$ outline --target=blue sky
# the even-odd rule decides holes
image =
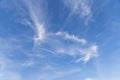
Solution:
[[[0,0],[0,80],[120,80],[120,75],[119,77],[120,71],[120,31],[120,0]]]

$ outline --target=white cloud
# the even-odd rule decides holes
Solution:
[[[0,80],[21,80],[21,75],[15,72],[11,71],[0,71]]]
[[[64,55],[68,55],[72,57],[77,57],[76,62],[81,62],[79,61],[87,62],[92,58],[94,58],[98,56],[98,47],[97,45],[93,45],[87,46],[90,44],[84,39],[78,38],[78,37],[74,35],[70,35],[69,33],[63,32],[55,32],[57,33],[53,33],[48,35],[45,43],[43,43],[47,45],[51,48],[44,49],[46,48],[39,48],[45,51],[53,54]],[[70,44],[67,44],[68,43]]]
[[[62,47],[55,50],[55,52],[60,54],[63,55],[68,55],[74,57],[72,56],[76,56],[80,55],[80,53],[77,48],[76,50],[76,47],[72,47],[64,46],[66,47]],[[68,47],[68,48],[67,49],[67,47]]]
[[[46,79],[53,80],[54,80],[62,78],[66,76],[73,75],[71,74],[79,73],[81,71],[80,68],[72,68],[74,69],[66,70],[64,71],[59,69],[53,70],[53,71],[49,73],[49,72],[39,74],[41,75],[37,77],[37,79],[44,80],[48,80]],[[53,77],[53,75],[54,75],[54,76]]]
[[[35,41],[42,41],[45,37],[45,30],[43,26],[43,25],[38,23],[36,26],[37,26],[37,34],[35,38]]]
[[[91,7],[89,1],[90,0],[64,0],[65,5],[70,8],[72,16],[74,14],[80,15],[78,16],[85,18],[86,22],[85,21],[86,25],[91,18],[92,18],[92,14]]]
[[[35,6],[37,5],[33,5],[32,3],[26,3],[30,14],[29,14],[33,22],[33,24],[27,20],[25,20],[27,25],[31,26],[34,31],[35,34],[34,39],[37,45],[38,44],[38,42],[46,41],[42,44],[44,44],[48,47],[47,48],[42,45],[39,47],[43,47],[38,49],[40,49],[46,51],[47,53],[51,53],[59,55],[68,55],[72,57],[77,56],[76,61],[77,62],[78,62],[82,61],[87,62],[92,58],[96,57],[98,52],[98,47],[97,45],[93,45],[87,46],[89,44],[86,39],[80,38],[74,35],[75,34],[71,34],[64,32],[60,32],[52,33],[54,34],[50,35],[49,36],[50,32],[47,32],[44,25],[44,22],[42,22],[42,19],[44,19],[39,17],[44,16],[42,13],[41,9],[37,9],[39,8]],[[53,74],[49,73],[43,73],[39,74],[38,72],[38,76],[36,80],[40,79],[41,80],[47,80],[49,77],[49,80],[53,80],[59,78],[61,78],[65,76],[71,75],[75,73],[80,72],[80,70],[78,67],[77,69],[73,69],[64,71],[58,70],[53,71]],[[21,80],[21,75],[17,73],[16,73],[11,70],[10,72],[0,72],[0,79],[2,80],[6,79],[5,80],[9,79],[12,80]],[[19,63],[15,63],[14,61],[10,62],[7,62],[0,57],[0,69],[2,70],[4,66],[10,69],[10,67],[14,68],[18,68]],[[35,64],[35,61],[27,61],[21,65],[24,65],[22,66],[29,67]],[[90,14],[89,8],[87,6],[83,8],[86,10],[81,13],[84,16],[89,16]],[[43,57],[41,58],[45,57],[40,55],[41,54],[36,54],[35,52],[35,55],[33,53],[32,57]],[[50,66],[47,66],[43,69],[49,70],[53,70],[54,68]],[[11,51],[12,49],[10,48],[13,48],[17,51],[15,48],[16,46],[14,47],[12,46],[13,44],[9,45],[7,45],[8,49],[9,47]],[[75,13],[80,13],[79,12],[79,11],[77,12],[79,4],[77,7],[75,9]],[[3,50],[3,46],[0,46],[1,50]],[[8,50],[5,46],[4,52],[5,51]],[[86,3],[82,4],[84,6],[85,4]],[[73,42],[74,43],[69,43],[69,42]],[[9,41],[4,41],[7,42]],[[66,43],[68,42],[69,44]],[[88,47],[83,47],[86,46]],[[31,75],[34,76],[36,75]],[[86,79],[89,80],[91,79]],[[32,51],[34,52],[36,51]],[[49,58],[48,56],[47,58]],[[40,10],[40,13],[39,11]]]
[[[44,40],[45,36],[45,32],[44,19],[44,15],[42,10],[41,5],[37,5],[39,4],[35,5],[37,3],[30,1],[25,2],[24,0],[25,5],[26,5],[29,12],[29,15],[32,20],[34,25],[33,25],[28,21],[30,20],[26,20],[26,23],[31,26],[34,31],[35,35],[35,39],[34,37],[35,42],[42,42],[40,41]],[[43,2],[38,1],[41,3]],[[44,7],[43,5],[42,7]]]
[[[91,78],[87,78],[84,80],[96,80],[92,78]]]
[[[84,49],[82,49],[80,50],[81,54],[83,54],[85,56],[81,58],[76,60],[76,62],[82,61],[87,62],[92,58],[99,56],[98,55],[98,46],[97,45],[93,45],[88,48]]]
[[[30,67],[34,65],[36,63],[34,61],[30,60],[25,62],[21,65],[25,67]]]
[[[72,40],[81,44],[86,44],[86,40],[85,39],[81,39],[74,35],[71,35],[65,32],[57,32],[56,34],[57,36],[61,36],[65,38],[66,39]]]
[[[92,58],[96,57],[98,47],[94,45],[87,46],[89,45],[89,44],[86,39],[82,38],[80,38],[74,35],[75,34],[70,34],[66,32],[56,32],[54,33],[46,31],[44,24],[45,24],[44,20],[43,20],[44,18],[43,17],[45,16],[43,11],[42,10],[41,4],[40,6],[33,4],[34,2],[29,1],[28,3],[25,3],[28,9],[31,20],[32,18],[33,24],[32,26],[32,23],[28,21],[30,20],[26,20],[27,24],[31,26],[34,31],[35,35],[34,39],[35,43],[38,47],[41,47],[38,49],[44,50],[46,52],[56,54],[68,55],[74,57],[74,56],[78,58],[78,57],[80,58],[75,61],[78,62],[82,61],[87,62]],[[92,14],[91,9],[87,0],[69,0],[65,1],[68,6],[72,9],[72,13],[74,14],[78,14],[83,17],[90,17]],[[48,46],[48,48],[47,48],[41,45],[43,44]],[[43,43],[41,44],[39,45],[39,43]],[[71,44],[68,44],[69,43]],[[86,46],[88,47],[85,47]]]
[[[41,68],[41,70],[47,71],[51,71],[52,69],[52,71],[56,69],[57,68],[50,65],[47,64],[47,65]]]
[[[77,63],[82,61],[86,63],[87,62],[91,60],[93,58],[99,57],[98,56],[98,46],[94,45],[92,45],[89,47],[85,48],[77,47],[75,45],[71,47],[65,46],[66,47],[56,49],[56,51],[54,52],[61,54],[65,54],[71,56],[75,56],[75,57],[79,56],[79,58],[77,58],[75,62],[77,62]]]
[[[5,58],[4,60],[3,57],[4,56],[0,57],[0,70],[3,70],[4,69],[7,62]]]

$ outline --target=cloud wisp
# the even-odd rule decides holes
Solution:
[[[66,39],[71,40],[77,42],[81,44],[86,44],[87,43],[85,39],[81,39],[74,35],[71,35],[65,32],[57,32],[55,35],[63,37]]]
[[[86,39],[80,38],[72,34],[72,35],[66,32],[58,32],[50,34],[49,34],[45,40],[43,44],[46,45],[50,46],[48,47],[50,48],[45,49],[44,45],[43,48],[40,48],[48,52],[49,51],[51,53],[61,55],[67,55],[72,57],[76,57],[76,61],[74,62],[79,62],[83,61],[84,62],[88,62],[89,60],[98,56],[98,46],[93,44],[89,45],[91,43],[88,43]],[[57,46],[58,45],[60,46]]]
[[[63,78],[70,75],[73,75],[73,74],[80,73],[81,70],[80,70],[80,68],[72,68],[72,69],[67,69],[64,71],[62,69],[54,69],[54,68],[51,68],[54,69],[54,70],[51,71],[51,73],[47,72],[41,73],[40,76],[37,78],[42,80],[47,80],[49,78],[49,80],[56,80],[57,79]],[[52,74],[51,74],[52,73]],[[53,75],[54,75],[54,76]]]
[[[96,80],[92,78],[91,78],[87,78],[84,80]]]
[[[90,59],[98,56],[98,46],[97,45],[93,45],[88,48],[84,49],[80,49],[80,52],[85,56],[81,58],[76,60],[76,62],[85,61],[83,62],[88,62]]]
[[[34,39],[35,42],[42,42],[40,41],[44,40],[45,36],[46,31],[45,33],[45,26],[44,28],[45,24],[44,26],[44,20],[45,16],[42,10],[43,10],[40,4],[39,6],[38,3],[41,4],[45,2],[39,0],[37,4],[37,2],[33,2],[32,0],[29,1],[25,2],[27,1],[23,1],[28,11],[29,17],[31,18],[32,22],[31,24],[31,21],[27,19],[24,21],[26,21],[26,25],[27,24],[33,29],[35,34]]]
[[[85,19],[85,23],[86,25],[89,21],[90,19],[91,21],[92,16],[92,12],[89,0],[64,0],[64,4],[69,8],[71,12],[70,15],[80,15],[78,16]]]

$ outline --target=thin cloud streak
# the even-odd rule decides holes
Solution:
[[[57,32],[56,34],[57,36],[61,36],[65,38],[66,39],[72,40],[81,44],[86,44],[87,43],[85,39],[81,39],[74,35],[71,35],[65,32]]]
[[[32,1],[26,2],[24,0],[26,7],[27,5],[28,12],[29,10],[29,15],[32,20],[34,24],[33,26],[27,19],[28,26],[29,25],[30,25],[34,31],[35,35],[34,40],[37,44],[37,42],[42,42],[40,41],[44,40],[45,36],[46,31],[45,33],[44,21],[43,23],[44,19],[45,14],[44,16],[43,12],[41,8],[41,4],[40,6],[36,5],[34,5]],[[40,0],[39,2],[41,3]],[[39,8],[38,9],[38,7],[39,7]]]
[[[80,68],[72,68],[74,69],[66,70],[67,71],[59,70],[60,69],[55,70],[50,73],[45,73],[39,74],[41,75],[37,78],[43,80],[47,80],[49,77],[49,80],[54,80],[62,78],[73,74],[78,73],[81,71]],[[51,73],[52,73],[52,74],[51,75]],[[54,76],[53,77],[53,75],[54,75]]]
[[[87,78],[84,80],[96,80],[92,78],[91,78]]]

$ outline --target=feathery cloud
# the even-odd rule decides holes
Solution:
[[[88,21],[92,18],[92,12],[91,7],[89,1],[90,0],[64,0],[65,5],[69,8],[70,8],[71,12],[70,14],[73,14],[71,15],[76,14],[80,16],[80,17],[85,18],[85,22],[87,25]]]
[[[61,36],[65,38],[65,39],[72,40],[81,44],[86,44],[86,40],[85,39],[81,39],[74,35],[71,35],[65,32],[57,32],[56,34],[57,36]]]
[[[83,54],[85,56],[81,58],[76,60],[76,62],[82,61],[87,62],[92,58],[99,56],[98,55],[98,46],[97,45],[93,45],[88,48],[84,49],[82,49],[80,50],[81,54]]]
[[[96,80],[92,78],[91,78],[87,78],[84,80]]]
[[[72,57],[77,57],[76,62],[81,62],[79,61],[87,62],[92,58],[94,58],[98,56],[98,47],[97,45],[93,45],[93,44],[89,46],[87,45],[90,43],[86,43],[88,42],[84,39],[78,38],[77,36],[69,34],[70,33],[64,32],[58,32],[50,34],[49,34],[45,40],[44,44],[48,45],[50,48],[44,49],[46,48],[40,48],[46,51],[54,54],[63,55],[68,55]],[[69,43],[71,44],[66,44]],[[60,46],[57,46],[58,45]]]
[[[45,16],[42,10],[41,5],[36,5],[35,6],[36,2],[28,1],[29,2],[23,1],[26,6],[26,7],[28,10],[29,15],[33,23],[34,24],[30,23],[30,21],[29,20],[25,20],[27,24],[31,26],[34,31],[35,35],[34,39],[36,43],[37,42],[41,42],[45,37],[45,31],[44,20],[44,16]],[[44,2],[40,1],[39,1],[40,4]]]
[[[64,55],[68,55],[72,57],[75,56],[75,57],[79,57],[79,59],[77,58],[76,62],[78,62],[82,61],[87,62],[92,58],[97,57],[98,48],[97,45],[93,45],[87,46],[91,43],[88,43],[86,39],[77,37],[76,35],[67,33],[68,32],[54,32],[56,33],[46,31],[45,26],[44,17],[46,16],[42,10],[42,9],[41,5],[35,5],[35,3],[31,1],[27,2],[29,3],[25,3],[25,4],[27,7],[29,15],[33,22],[33,23],[28,20],[26,20],[28,25],[31,26],[34,31],[35,35],[34,39],[35,43],[39,48],[40,46],[40,49],[45,51],[49,53]],[[73,14],[78,14],[83,17],[90,17],[92,14],[91,9],[89,5],[89,2],[86,0],[68,0],[64,2],[71,8]],[[47,49],[44,45],[45,45],[49,46]],[[43,44],[38,44],[41,43]],[[41,4],[41,1],[40,2]],[[69,43],[71,44],[68,44]],[[60,46],[57,46],[58,45]]]
[[[74,69],[67,70],[65,71],[57,69],[55,70],[50,73],[49,72],[40,74],[41,75],[37,78],[43,80],[47,80],[49,77],[49,80],[54,80],[62,78],[66,76],[73,75],[71,74],[79,73],[81,70],[78,68],[72,68]],[[52,73],[52,74],[51,75],[51,73]],[[54,75],[54,76],[53,77],[53,75]]]
[[[8,79],[13,80],[21,80],[21,75],[15,72],[11,71],[0,71],[0,80],[10,80]]]

